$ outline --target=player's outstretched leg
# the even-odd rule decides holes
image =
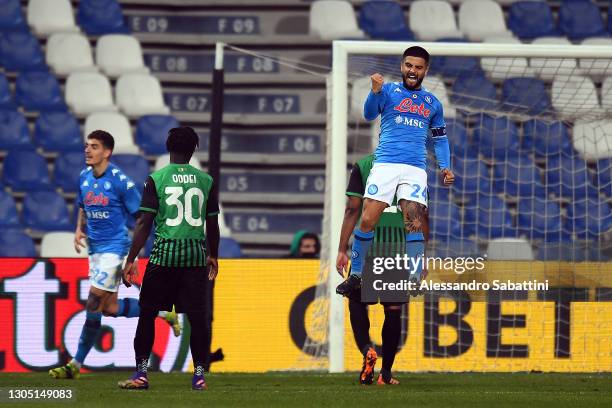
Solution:
[[[359,375],[359,380],[361,384],[368,385],[373,383],[374,369],[378,355],[372,345],[369,335],[370,322],[368,314],[368,305],[362,302],[354,296],[360,296],[354,294],[349,300],[349,306],[350,318],[352,329],[357,346],[364,357],[361,371]]]
[[[424,232],[427,227],[426,207],[419,203],[402,199],[400,203],[404,219],[406,238],[406,252],[409,258],[416,260],[415,264],[411,268],[409,280],[418,288],[421,282],[424,277],[423,272],[423,265],[425,261],[424,255],[425,249],[425,237]],[[412,296],[423,294],[417,289],[411,292]]]
[[[147,308],[141,308],[134,340],[134,345],[136,360],[136,371],[132,377],[126,380],[118,382],[118,386],[123,389],[129,389],[144,390],[149,388],[149,384],[147,375],[148,361],[153,345],[155,333],[155,319],[158,314],[158,310]]]
[[[188,312],[187,314],[191,327],[190,344],[194,367],[194,374],[192,380],[192,390],[201,391],[206,390],[208,387],[204,376],[206,359],[209,348],[206,319],[206,315],[204,311],[200,312]]]
[[[400,384],[398,380],[392,377],[391,371],[397,351],[401,335],[401,306],[397,305],[385,305],[384,314],[385,312],[385,318],[382,330],[382,350],[383,356],[382,367],[377,382],[378,385],[395,385]]]

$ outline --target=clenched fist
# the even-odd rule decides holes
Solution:
[[[384,81],[383,75],[379,73],[375,73],[370,77],[371,79],[371,89],[373,93],[377,93],[381,92]]]
[[[443,183],[445,186],[449,186],[453,184],[455,178],[454,173],[449,169],[447,168],[442,170],[442,173]]]

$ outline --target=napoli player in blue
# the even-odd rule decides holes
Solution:
[[[101,326],[102,316],[137,318],[141,312],[137,298],[126,298],[118,300],[118,288],[120,283],[123,263],[131,244],[128,234],[127,222],[129,214],[137,214],[142,196],[133,182],[116,166],[109,162],[114,146],[114,139],[108,132],[97,130],[88,135],[85,150],[87,168],[80,173],[77,202],[80,207],[74,241],[75,250],[79,253],[85,246],[83,240],[87,240],[89,257],[89,271],[90,289],[86,305],[86,318],[79,340],[77,353],[68,364],[50,370],[48,374],[57,379],[77,379],[80,375],[80,368],[97,339]],[[178,325],[178,320],[175,313],[165,315],[166,320],[172,325]]]
[[[396,195],[403,215],[406,237],[406,254],[417,262],[411,262],[409,281],[418,286],[423,277],[424,249],[427,202],[426,144],[427,137],[431,136],[444,185],[449,186],[454,182],[454,175],[450,168],[450,151],[446,132],[442,105],[436,97],[420,86],[429,68],[429,54],[423,47],[413,46],[404,51],[400,66],[403,82],[385,83],[381,73],[371,75],[371,89],[364,106],[364,118],[370,122],[381,114],[381,127],[379,144],[375,152],[376,157],[366,184],[362,214],[359,226],[354,233],[351,273],[347,279],[336,288],[337,293],[346,296],[361,288],[361,278],[366,256],[374,236],[374,229],[386,207],[390,206]]]

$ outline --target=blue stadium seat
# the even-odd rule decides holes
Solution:
[[[84,30],[89,35],[99,35],[115,33],[128,33],[130,29],[126,26],[121,6],[117,0],[82,0],[79,4],[77,15],[77,22]]]
[[[20,73],[16,81],[16,90],[15,92],[17,101],[25,110],[32,111],[51,111],[66,110],[66,106],[63,100],[62,92],[56,77],[47,71],[32,71]]]
[[[0,31],[5,31],[23,29],[27,30],[28,26],[23,14],[21,5],[19,0],[0,0]]]
[[[595,179],[597,185],[599,189],[609,197],[612,197],[612,159],[608,158],[597,161],[597,171]]]
[[[455,78],[459,77],[480,76],[484,77],[484,76],[479,59],[474,57],[460,57],[432,56],[430,63],[430,67],[429,71],[431,75],[438,75]],[[444,38],[436,41],[437,42],[445,42],[464,43],[469,41],[465,39],[451,38]]]
[[[485,194],[480,194],[471,202],[465,206],[465,216],[463,224],[464,230],[469,235],[474,234],[483,239],[490,239],[504,237],[516,237],[517,231],[513,225],[512,220],[512,216],[503,200],[496,196]]]
[[[13,229],[0,229],[0,257],[20,257],[29,258],[36,257],[36,252],[35,245],[31,237],[26,234],[22,229],[17,228]]]
[[[4,74],[0,73],[0,109],[12,109],[16,108],[7,78]]]
[[[559,11],[559,28],[562,33],[572,40],[580,40],[590,37],[599,37],[608,36],[599,7],[595,4],[589,1],[563,1]]]
[[[5,158],[3,169],[3,180],[6,185],[17,191],[23,191],[46,190],[52,188],[49,173],[45,159],[33,150],[11,150]]]
[[[518,130],[514,122],[510,121],[507,117],[503,116],[496,117],[486,114],[481,114],[475,128],[473,136],[474,143],[478,145],[482,154],[489,158],[493,157],[503,159],[509,156],[515,156],[519,146]]]
[[[242,256],[241,250],[240,246],[238,242],[232,238],[226,237],[221,237],[219,244],[219,258],[241,258]]]
[[[506,111],[520,114],[539,115],[546,113],[551,113],[552,108],[550,99],[547,93],[545,85],[542,80],[534,78],[509,78],[504,81],[502,88],[502,104],[501,108]]]
[[[612,214],[609,203],[595,199],[588,199],[586,200],[579,200],[571,203],[568,207],[566,224],[565,222],[566,229],[569,233],[573,232],[580,239],[597,239],[605,232],[612,228]]]
[[[518,37],[524,40],[535,39],[533,38],[548,36],[557,36],[561,34],[557,30],[551,8],[547,2],[539,1],[519,1],[511,4],[509,11],[508,22],[508,28]]]
[[[459,198],[463,200],[472,200],[477,194],[490,193],[492,188],[488,169],[480,159],[466,159],[462,160],[456,157],[453,160],[453,169],[455,176],[455,181],[452,187],[453,193]]]
[[[532,119],[523,123],[523,132],[522,145],[523,149],[530,151],[534,151],[537,156],[545,157],[547,156],[564,154],[571,154],[572,150],[572,145],[570,140],[567,126],[559,121],[552,122],[536,119]]]
[[[37,119],[35,123],[35,128],[34,137],[39,146],[48,151],[60,152],[69,151],[77,151],[82,152],[84,143],[82,134],[77,120],[71,112],[42,112]]]
[[[543,240],[547,242],[553,242],[568,241],[570,238],[568,234],[564,233],[561,220],[561,212],[559,206],[556,202],[535,197],[531,199],[527,198],[519,200],[518,207],[518,226],[521,232],[527,236],[530,240]]]
[[[57,157],[55,161],[54,174],[54,179],[57,186],[61,188],[65,192],[76,192],[78,189],[80,171],[85,168],[85,162],[84,153],[80,152],[65,152]]]
[[[479,110],[486,109],[491,110],[496,108],[498,104],[495,85],[485,77],[476,75],[477,76],[463,77],[454,82],[451,95],[451,100],[458,110],[467,110],[474,109]]]
[[[545,185],[549,193],[553,193],[558,197],[562,197],[571,201],[576,201],[588,197],[593,198],[597,198],[598,192],[592,183],[591,176],[583,159],[578,156],[570,156],[562,155],[549,157],[546,164],[545,181]]]
[[[5,70],[10,71],[14,71],[37,70],[46,69],[46,65],[44,61],[44,57],[38,40],[28,31],[16,31],[14,32],[5,32],[0,35],[0,64],[4,66]]]
[[[153,155],[166,154],[166,140],[168,135],[168,131],[172,128],[181,126],[177,119],[170,115],[145,115],[138,120],[135,137],[135,141],[146,154]]]
[[[31,142],[27,122],[24,116],[20,112],[9,110],[0,110],[0,149],[4,150],[28,148],[31,148]]]
[[[446,119],[446,129],[451,150],[451,157],[468,158],[475,158],[478,156],[477,149],[471,145],[467,131],[462,121],[457,119]]]
[[[540,171],[528,155],[523,153],[513,157],[509,157],[505,160],[497,162],[494,167],[495,178],[493,185],[496,191],[516,197],[531,197],[533,196],[545,198],[547,192],[541,182],[542,177]]]
[[[30,228],[39,231],[55,231],[72,230],[73,225],[70,221],[68,208],[64,198],[54,191],[32,191],[26,194],[23,204],[23,224],[26,228]]]
[[[148,161],[142,156],[134,154],[116,154],[111,157],[111,162],[120,168],[136,185],[141,192],[144,187],[144,182],[151,172]]]
[[[461,216],[459,208],[453,202],[434,201],[429,208],[430,237],[433,239],[448,240],[449,237],[461,237],[461,226],[460,224]]]
[[[360,28],[366,32],[371,38],[392,41],[409,41],[414,39],[413,34],[408,27],[406,21],[405,16],[401,7],[395,0],[378,0],[374,1],[370,0],[363,3],[360,8],[359,23]]]
[[[15,227],[20,227],[20,223],[15,202],[12,196],[8,193],[3,190],[0,190],[0,229],[3,229]]]

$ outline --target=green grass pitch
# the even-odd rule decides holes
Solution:
[[[275,406],[288,407],[334,407],[366,405],[377,408],[389,406],[396,407],[495,407],[552,407],[556,408],[567,407],[612,407],[612,374],[544,374],[418,373],[398,373],[397,378],[403,383],[398,386],[363,386],[356,383],[357,374],[274,373],[258,374],[212,374],[208,375],[209,390],[202,392],[191,391],[191,375],[178,373],[166,374],[154,372],[149,374],[151,388],[147,391],[126,391],[117,388],[117,381],[127,378],[131,372],[105,372],[82,375],[79,380],[53,380],[45,373],[14,374],[10,373],[0,373],[0,389],[5,393],[8,388],[72,388],[76,394],[76,402],[49,403],[33,403],[21,402],[18,407],[41,406],[122,408],[127,406],[162,407],[230,406],[235,407]]]

